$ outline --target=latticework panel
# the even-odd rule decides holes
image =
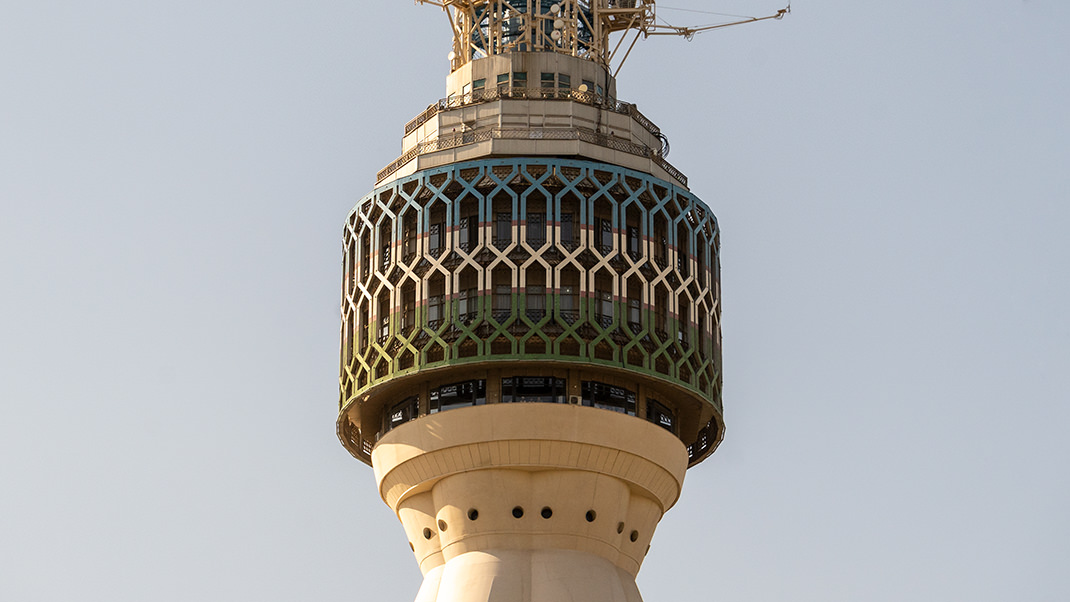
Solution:
[[[711,211],[690,192],[646,174],[602,163],[546,158],[518,158],[475,161],[426,170],[379,188],[359,202],[347,220],[344,235],[340,407],[344,407],[371,388],[390,379],[427,369],[499,360],[545,360],[627,370],[689,390],[721,412],[721,353],[717,222]]]

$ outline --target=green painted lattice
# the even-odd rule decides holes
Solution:
[[[711,211],[688,191],[643,173],[601,163],[558,159],[521,158],[475,161],[426,170],[377,189],[358,203],[347,220],[344,235],[340,408],[377,383],[424,368],[500,359],[542,359],[622,368],[689,388],[721,411],[721,353],[717,222]]]

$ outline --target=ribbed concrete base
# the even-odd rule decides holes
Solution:
[[[415,602],[643,602],[632,575],[603,558],[587,553],[563,550],[486,550],[462,554],[427,573]]]
[[[383,437],[371,454],[382,499],[398,514],[425,579],[416,602],[642,602],[635,581],[658,521],[679,497],[687,462],[687,451],[676,436],[645,420],[601,409],[566,405],[529,403],[476,406],[437,413],[400,426]]]

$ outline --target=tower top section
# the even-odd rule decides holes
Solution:
[[[654,25],[654,2],[650,0],[417,0],[418,3],[439,6],[447,13],[453,32],[453,48],[450,53],[451,73],[475,59],[517,52],[553,52],[591,60],[608,67],[616,50],[610,43],[610,34],[634,29],[644,32]]]

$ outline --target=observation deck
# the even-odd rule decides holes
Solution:
[[[347,220],[344,236],[343,326],[338,434],[346,448],[367,464],[377,440],[404,423],[454,408],[505,403],[541,402],[589,406],[645,419],[676,435],[686,448],[690,466],[710,455],[722,437],[718,225],[708,207],[686,189],[646,173],[601,162],[553,157],[487,158],[425,169],[382,185],[359,202]]]

